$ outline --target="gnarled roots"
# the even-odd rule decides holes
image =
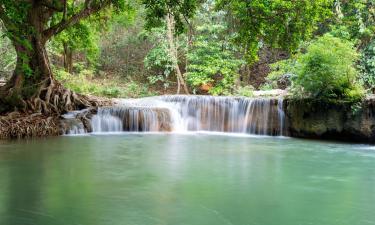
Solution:
[[[8,96],[12,95],[17,95],[16,98],[13,97],[13,102],[7,104],[14,104],[14,106],[8,107],[9,109],[29,114],[37,113],[41,113],[44,115],[60,115],[69,111],[82,109],[84,108],[96,106],[106,105],[111,104],[109,100],[78,94],[64,87],[58,82],[52,79],[47,79],[39,83],[37,87],[33,92],[34,94],[30,97],[26,98],[19,94],[14,94],[20,92],[14,92],[14,88],[8,88],[7,93]],[[14,99],[17,99],[15,102]]]
[[[30,99],[24,100],[25,110],[33,112],[40,112],[47,115],[52,114],[59,114],[64,113],[68,111],[80,109],[96,105],[96,103],[92,101],[86,96],[81,95],[63,87],[61,84],[53,80],[48,79],[42,83],[39,88],[34,95]]]

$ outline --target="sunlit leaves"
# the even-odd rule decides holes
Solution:
[[[240,0],[217,0],[217,8],[227,10],[233,18],[233,26],[237,32],[235,38],[236,43],[243,47],[246,51],[249,61],[254,61],[257,57],[257,50],[264,44],[274,47],[292,51],[296,49],[301,41],[310,38],[316,27],[318,22],[322,21],[330,16],[333,0],[271,0],[273,1],[259,0],[246,1]]]

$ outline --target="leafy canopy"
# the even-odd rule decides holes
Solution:
[[[175,28],[176,33],[181,34],[185,29],[184,23],[188,22],[188,19],[194,16],[195,12],[202,1],[200,0],[142,0],[146,10],[146,21],[147,19],[146,28],[151,29],[149,28],[158,27],[164,26],[164,22],[165,16],[169,14],[173,15],[175,22],[176,30]]]
[[[236,34],[234,38],[235,42],[245,49],[250,62],[256,60],[258,49],[264,44],[272,47],[281,48],[291,51],[296,50],[301,40],[305,40],[310,38],[316,27],[319,22],[323,21],[331,15],[331,11],[333,4],[333,0],[253,0],[249,1],[239,0],[217,0],[217,7],[229,12],[229,14],[232,18],[232,26],[235,30]]]
[[[369,42],[375,35],[375,2],[372,0],[356,0],[346,1],[338,0],[335,2],[336,20],[337,20],[334,26],[334,30],[341,30],[347,32],[347,38],[353,40],[357,39],[361,42],[360,45]]]

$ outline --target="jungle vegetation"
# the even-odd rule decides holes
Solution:
[[[16,110],[29,113],[59,114],[97,104],[90,95],[112,97],[139,97],[160,94],[199,94],[251,96],[254,89],[288,89],[293,96],[321,99],[341,99],[356,102],[375,91],[375,2],[371,0],[299,0],[255,0],[249,1],[235,0],[28,0],[0,0],[1,40],[0,78],[6,81],[5,85],[0,86],[0,114]]]

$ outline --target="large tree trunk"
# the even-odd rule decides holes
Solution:
[[[45,48],[44,44],[32,37],[32,50],[27,50],[21,46],[16,45],[17,59],[17,65],[12,77],[9,81],[3,88],[1,95],[2,103],[0,107],[0,112],[15,110],[25,112],[32,113],[39,112],[45,114],[60,114],[72,110],[84,108],[91,105],[87,98],[64,88],[61,84],[54,79]]]
[[[91,105],[87,98],[64,88],[61,84],[54,79],[45,47],[47,41],[42,35],[43,28],[41,21],[40,11],[36,10],[28,15],[28,26],[33,28],[37,32],[24,32],[28,35],[24,35],[24,42],[20,43],[18,39],[12,39],[17,55],[17,62],[15,70],[10,80],[0,90],[0,113],[15,110],[30,113],[39,112],[45,114],[60,114],[72,110],[83,108]]]
[[[2,24],[6,29],[8,36],[12,41],[17,53],[17,64],[13,75],[6,85],[0,88],[0,114],[12,111],[20,111],[29,113],[60,114],[70,110],[79,109],[93,105],[109,103],[79,95],[71,91],[66,89],[58,82],[54,79],[45,47],[47,41],[67,28],[73,26],[83,19],[111,5],[114,2],[110,0],[100,0],[102,1],[91,0],[79,1],[82,7],[72,15],[68,17],[67,11],[68,5],[66,0],[59,1],[41,0],[29,0],[27,1],[20,1],[19,6],[23,8],[9,10],[20,14],[19,21],[12,21],[12,17],[9,17],[7,7],[13,7],[14,9],[15,4],[0,4],[0,17]],[[52,23],[51,18],[58,13],[63,13],[62,19],[56,23]]]

